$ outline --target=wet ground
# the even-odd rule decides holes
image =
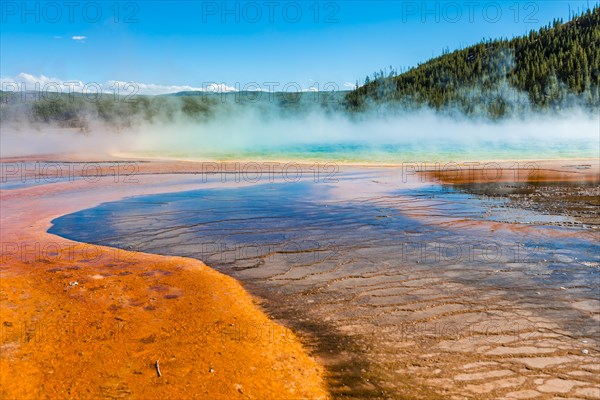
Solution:
[[[503,206],[507,208],[508,218],[513,217],[513,221],[518,221],[520,210],[535,211],[539,215],[548,215],[546,223],[561,226],[580,226],[584,228],[600,229],[600,185],[595,182],[542,182],[544,183],[495,184],[457,185],[452,188],[460,191],[500,199],[507,199]]]
[[[330,390],[338,398],[552,398],[558,395],[583,398],[600,398],[600,262],[596,230],[591,227],[599,209],[587,196],[598,188],[552,184],[514,188],[475,186],[444,186],[437,184],[402,185],[385,173],[371,170],[342,174],[338,182],[273,182],[234,188],[202,189],[176,193],[133,197],[57,218],[50,232],[75,240],[152,253],[193,257],[241,281],[271,315],[295,329],[328,369]],[[557,202],[555,196],[538,201],[549,190],[566,194],[572,209]]]

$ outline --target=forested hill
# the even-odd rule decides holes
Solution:
[[[558,20],[526,36],[511,39],[489,40],[470,47],[440,56],[398,75],[381,71],[366,79],[363,85],[346,95],[346,106],[352,110],[366,109],[368,105],[383,103],[402,106],[426,105],[436,109],[455,108],[467,114],[485,114],[493,118],[533,109],[556,109],[575,104],[591,109],[600,107],[600,8],[596,7],[566,23]]]

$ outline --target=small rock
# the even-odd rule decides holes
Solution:
[[[214,373],[215,371],[212,367],[208,369],[210,370],[209,371],[210,373]]]
[[[589,350],[585,349],[583,349],[582,352],[584,354],[589,354]]]

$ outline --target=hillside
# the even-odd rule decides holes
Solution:
[[[454,107],[467,114],[483,113],[493,117],[534,109],[555,109],[575,104],[589,108],[600,106],[600,8],[596,7],[566,23],[558,20],[528,35],[512,39],[487,40],[473,46],[440,56],[398,75],[381,71],[366,79],[364,84],[346,96],[346,105],[349,110],[363,110],[370,105],[386,103],[401,106],[429,106],[436,109]]]
[[[332,112],[341,110],[346,92],[272,92],[244,92],[226,93],[182,92],[158,96],[140,95],[129,97],[116,97],[108,94],[102,95],[96,99],[90,100],[80,93],[56,93],[44,94],[36,92],[17,93],[0,91],[0,120],[4,123],[18,123],[53,124],[63,127],[76,128],[86,132],[96,123],[118,130],[146,123],[172,123],[177,122],[200,123],[207,122],[219,116],[231,117],[246,112],[253,112],[265,119],[274,116],[291,117],[302,116],[312,112]]]

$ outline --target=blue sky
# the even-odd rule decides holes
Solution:
[[[569,12],[586,9],[599,1],[513,1],[446,1],[434,2],[412,1],[258,1],[228,2],[196,1],[78,2],[79,6],[69,6],[67,2],[30,2],[23,6],[22,2],[3,1],[0,43],[0,76],[6,81],[24,73],[33,76],[86,82],[130,81],[155,85],[157,91],[189,87],[197,88],[208,82],[224,83],[230,87],[241,87],[255,81],[264,89],[269,82],[277,82],[280,88],[289,83],[296,83],[303,88],[334,82],[340,88],[390,64],[396,68],[412,66],[440,54],[445,47],[451,50],[478,42],[481,38],[512,37],[536,29],[556,18],[568,19]]]

